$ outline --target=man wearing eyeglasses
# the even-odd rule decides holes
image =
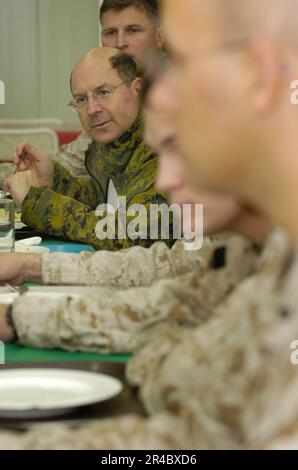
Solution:
[[[85,164],[91,180],[75,178],[62,166],[34,147],[25,143],[19,145],[14,156],[14,161],[21,171],[6,180],[5,187],[11,194],[18,206],[22,207],[22,222],[47,234],[91,244],[98,249],[116,250],[139,244],[147,247],[157,240],[150,240],[149,228],[150,224],[147,219],[142,218],[138,232],[143,235],[133,241],[129,236],[118,238],[118,225],[114,237],[99,237],[97,227],[102,219],[96,212],[97,205],[110,203],[108,195],[112,194],[112,205],[115,212],[118,210],[116,196],[126,196],[127,207],[137,204],[145,208],[149,218],[150,212],[150,205],[166,203],[166,199],[154,187],[157,165],[157,158],[143,141],[143,121],[140,110],[141,79],[137,77],[136,66],[133,60],[126,54],[111,48],[98,48],[90,51],[75,65],[71,77],[71,84],[73,99],[69,105],[77,112],[83,128],[93,141],[86,152]],[[127,216],[127,225],[133,218]],[[170,244],[171,240],[164,240]]]
[[[103,0],[99,14],[99,20],[101,31],[101,42],[104,47],[113,47],[131,56],[136,64],[137,68],[138,74],[142,75],[144,68],[144,63],[149,56],[159,55],[163,45],[163,36],[159,20],[159,0]],[[86,133],[82,132],[74,141],[61,147],[59,153],[52,156],[52,159],[62,164],[75,176],[86,176],[87,174],[84,162],[85,153],[90,143],[90,139]],[[15,170],[9,166],[5,174],[7,176]]]

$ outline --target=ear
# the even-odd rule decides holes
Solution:
[[[255,113],[260,114],[269,113],[274,107],[282,96],[283,89],[283,85],[285,78],[285,70],[280,52],[271,43],[264,41],[257,41],[249,47],[247,54],[249,70],[251,93],[251,100]]]
[[[143,80],[139,77],[137,77],[131,84],[131,88],[133,92],[134,92],[138,95],[140,95],[142,88],[143,84]]]
[[[159,26],[156,31],[156,45],[159,50],[161,50],[163,47],[165,41],[163,27],[161,26]]]

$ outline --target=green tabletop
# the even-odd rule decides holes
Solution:
[[[92,353],[72,352],[56,349],[37,349],[29,348],[16,344],[10,344],[5,346],[5,361],[8,365],[9,363],[28,362],[64,362],[68,361],[75,362],[87,362],[89,361],[94,362],[98,361],[102,362],[117,362],[126,363],[131,357],[131,355],[109,355]]]
[[[27,362],[62,362],[66,361],[79,362],[93,361],[116,362],[120,362],[125,363],[130,359],[131,355],[109,355],[92,353],[72,352],[56,349],[36,349],[24,347],[16,344],[12,344],[5,347],[5,357],[6,363]],[[94,248],[90,245],[60,240],[43,239],[42,246],[48,247],[51,252],[60,252],[79,253],[83,251],[95,252]],[[37,285],[34,283],[25,283],[29,285]]]

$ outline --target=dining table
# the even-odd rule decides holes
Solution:
[[[84,371],[107,374],[121,381],[123,389],[119,395],[101,403],[80,407],[64,416],[42,419],[31,418],[25,419],[13,419],[1,418],[1,403],[0,407],[0,428],[24,430],[41,422],[64,422],[74,425],[79,425],[87,421],[122,415],[126,413],[136,413],[145,416],[145,410],[138,398],[137,391],[128,384],[125,377],[125,366],[131,358],[132,354],[100,354],[95,352],[67,351],[60,349],[46,349],[32,348],[16,343],[5,345],[5,364],[0,365],[0,375],[2,370],[20,369],[29,368],[62,369]],[[42,236],[41,246],[47,247],[52,252],[79,253],[83,251],[94,252],[94,248],[90,245]],[[54,286],[41,286],[31,282],[26,284],[33,289],[54,290]],[[60,285],[56,289],[63,289]]]
[[[22,362],[61,361],[85,362],[92,361],[100,361],[126,363],[132,355],[126,354],[102,354],[87,352],[70,352],[58,349],[41,349],[29,348],[16,344],[6,345],[6,363]],[[91,252],[96,251],[92,245],[66,240],[62,240],[57,238],[53,238],[34,232],[34,235],[40,235],[42,239],[40,246],[48,248],[50,252],[57,253],[57,252],[66,253],[74,253],[78,254],[84,251]],[[26,282],[25,285],[39,291],[49,292],[66,290],[61,286],[45,286],[41,287],[38,283],[32,282]],[[79,292],[80,288],[73,286],[67,287],[67,292]],[[88,288],[84,287],[82,290],[88,294]],[[90,288],[90,291],[94,291],[94,288]]]

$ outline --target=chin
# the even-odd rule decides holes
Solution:
[[[199,203],[199,198],[198,196],[196,197],[189,193],[189,191],[185,191],[181,190],[178,194],[178,192],[170,196],[170,200],[172,204],[177,204],[182,207],[183,207],[184,204],[190,205],[189,204],[193,205],[194,204]]]
[[[116,140],[119,136],[116,132],[114,132],[109,131],[103,132],[103,131],[99,132],[98,131],[92,135],[92,138],[96,143],[105,145],[108,144],[109,144]]]
[[[109,136],[105,136],[99,137],[97,135],[97,137],[93,139],[97,144],[106,145],[111,143],[116,139],[114,138]]]

